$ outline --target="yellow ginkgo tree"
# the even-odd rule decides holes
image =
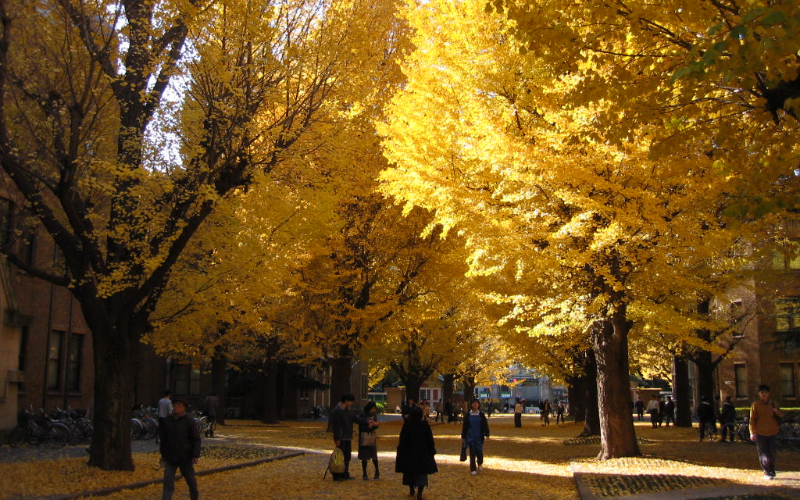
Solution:
[[[70,288],[79,303],[92,334],[95,372],[95,422],[89,464],[106,469],[131,469],[129,416],[136,350],[179,257],[219,203],[253,183],[256,176],[264,174],[273,182],[283,182],[277,171],[291,179],[303,179],[304,155],[325,141],[336,117],[371,108],[377,69],[392,71],[387,63],[397,38],[391,2],[336,0],[286,1],[116,0],[4,0],[0,2],[0,161],[5,177],[63,254],[67,276],[29,266],[9,252],[9,259],[33,275]]]
[[[387,121],[381,126],[386,156],[394,165],[382,173],[383,191],[410,206],[422,206],[435,212],[437,221],[466,239],[472,275],[504,273],[515,278],[518,292],[496,300],[511,301],[509,317],[526,325],[530,335],[545,336],[553,331],[587,335],[596,355],[603,458],[638,454],[630,411],[628,340],[635,322],[646,320],[645,311],[677,283],[689,304],[705,296],[709,288],[696,265],[714,266],[737,239],[750,233],[726,221],[728,213],[751,202],[746,190],[785,191],[790,146],[778,140],[793,135],[792,126],[781,123],[771,136],[764,135],[755,124],[773,120],[770,113],[734,116],[721,110],[720,99],[680,99],[690,91],[656,56],[661,47],[634,22],[656,7],[638,6],[634,15],[620,15],[615,4],[594,11],[585,3],[562,7],[551,2],[520,2],[528,7],[524,16],[488,14],[486,1],[452,3],[431,1],[405,12],[415,30],[415,51],[403,66],[409,81],[391,103]],[[720,132],[738,127],[744,128],[735,145]],[[678,337],[692,333],[676,322],[666,332]],[[742,225],[756,218],[740,215]],[[750,169],[735,164],[745,160]]]

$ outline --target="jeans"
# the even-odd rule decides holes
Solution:
[[[768,436],[756,435],[756,439],[755,442],[761,467],[766,475],[775,476],[775,460],[777,452],[777,436]]]
[[[514,421],[515,427],[519,428],[522,427],[521,420],[522,414],[520,413],[515,413],[514,416]]]
[[[482,445],[474,443],[469,444],[470,471],[477,471],[476,463],[477,461],[477,466],[482,466],[484,459]]]
[[[165,461],[164,478],[162,500],[171,500],[173,494],[175,489],[175,479],[176,471],[180,470],[181,474],[185,480],[189,488],[191,500],[198,500],[199,495],[193,462],[175,463]]]

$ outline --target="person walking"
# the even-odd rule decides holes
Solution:
[[[645,409],[645,405],[643,401],[641,395],[637,400],[634,405],[638,416],[638,420],[641,421],[643,420],[644,411]]]
[[[658,426],[659,412],[659,403],[657,395],[653,395],[647,405],[647,413],[650,415],[652,428],[656,428]]]
[[[720,425],[722,429],[720,442],[725,443],[729,434],[729,442],[734,442],[734,433],[732,425],[726,425],[729,424],[734,424],[736,413],[735,407],[730,396],[726,396],[726,400],[722,403],[720,411]]]
[[[214,431],[219,410],[219,400],[218,393],[215,391],[204,399],[203,406],[209,426],[205,432],[205,438],[214,437]]]
[[[699,441],[701,442],[704,440],[706,432],[708,432],[709,439],[713,441],[714,415],[713,407],[706,396],[701,396],[701,401],[696,410],[699,426]]]
[[[559,400],[556,405],[556,420],[557,426],[559,423],[559,419],[561,423],[565,423],[564,416],[565,406],[563,402]]]
[[[439,471],[435,460],[436,449],[431,427],[422,420],[422,410],[418,407],[413,407],[409,409],[408,417],[403,424],[400,433],[395,462],[395,471],[402,474],[402,484],[409,487],[410,496],[416,495],[417,500],[423,500],[423,491],[428,485],[428,475]]]
[[[751,440],[755,442],[760,464],[764,472],[764,477],[770,481],[776,477],[775,465],[777,452],[777,435],[779,428],[779,423],[778,419],[783,417],[783,413],[770,397],[770,387],[763,384],[758,387],[758,399],[751,405],[749,427]]]
[[[165,390],[162,398],[158,401],[157,405],[159,425],[163,419],[171,415],[173,411],[173,404],[171,398],[171,390]]]
[[[664,407],[664,416],[665,426],[669,427],[671,421],[675,425],[675,404],[670,395],[666,397],[667,401],[666,400]]]
[[[475,475],[482,470],[482,466],[484,461],[484,441],[489,437],[490,433],[487,419],[485,415],[479,408],[480,404],[478,400],[473,400],[471,404],[471,410],[464,416],[461,435],[462,441],[462,446],[468,448],[469,452],[471,475]]]
[[[159,449],[164,465],[164,475],[162,500],[171,500],[175,487],[175,476],[178,469],[188,485],[191,500],[198,500],[199,492],[194,467],[197,463],[200,456],[201,444],[201,438],[198,428],[193,419],[186,414],[187,404],[183,399],[176,398],[172,400],[173,412],[161,421]]]
[[[367,470],[368,462],[372,461],[374,468],[374,479],[379,479],[380,475],[379,469],[377,447],[377,431],[378,426],[377,409],[375,402],[371,401],[364,406],[362,419],[359,422],[359,436],[358,459],[361,460],[362,468],[362,480],[368,480]]]
[[[548,399],[545,399],[542,403],[540,408],[542,421],[543,421],[542,426],[546,426],[549,425],[549,417],[552,411],[552,407]]]
[[[516,402],[514,409],[514,424],[516,428],[522,428],[522,418],[523,406],[519,397],[518,399],[517,397]]]
[[[420,406],[423,412],[423,421],[429,424],[429,420],[431,409],[430,405],[427,399],[423,399]]]

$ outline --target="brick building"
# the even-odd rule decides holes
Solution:
[[[794,248],[778,248],[773,254],[770,262],[763,262],[760,268],[764,270],[751,285],[729,295],[729,303],[720,306],[729,308],[731,317],[744,317],[735,348],[718,367],[716,375],[720,398],[731,396],[737,406],[749,406],[756,396],[758,384],[770,385],[772,397],[783,407],[800,407],[798,389],[800,382],[800,345],[796,342],[785,340],[800,331],[800,257],[794,257]],[[791,221],[785,225],[786,245],[795,245],[800,239],[800,223]]]

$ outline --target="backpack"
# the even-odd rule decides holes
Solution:
[[[343,452],[340,448],[336,447],[333,451],[331,455],[329,460],[329,464],[325,474],[323,477],[323,480],[327,474],[327,470],[330,470],[332,474],[343,474],[345,471],[345,461]]]

